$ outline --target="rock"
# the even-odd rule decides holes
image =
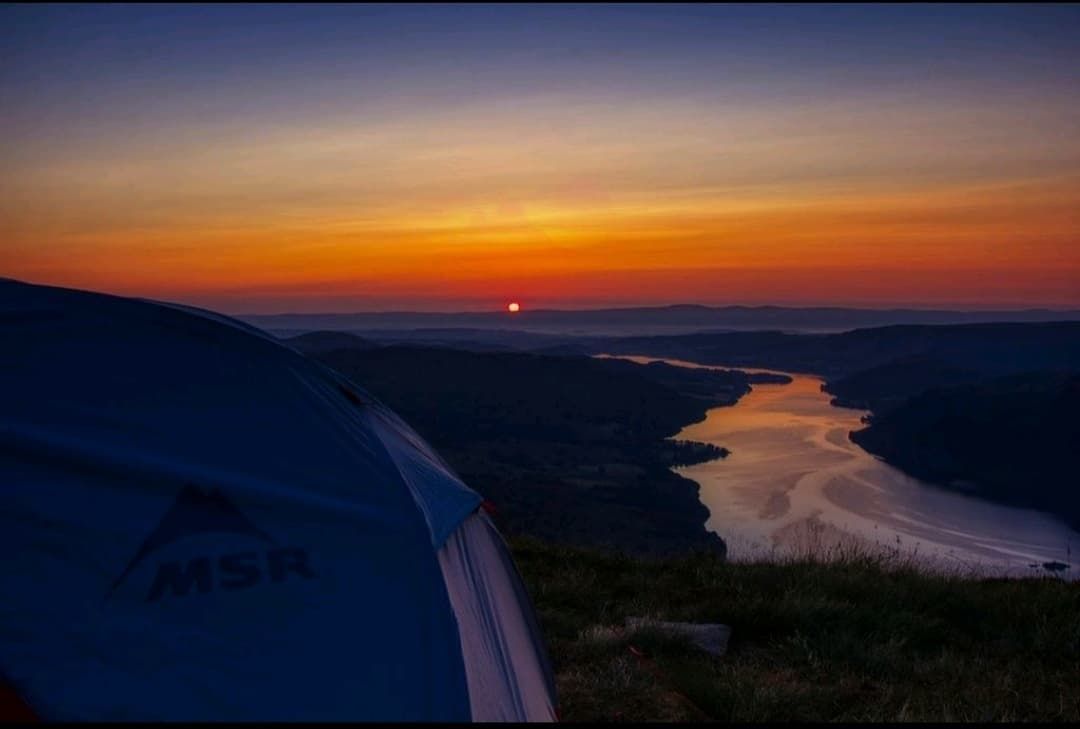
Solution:
[[[626,617],[626,627],[630,629],[651,629],[663,631],[682,636],[704,651],[716,656],[723,656],[726,651],[731,632],[731,627],[721,624],[690,623],[661,621],[648,618],[632,617]]]

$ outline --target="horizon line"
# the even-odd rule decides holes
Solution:
[[[903,305],[879,307],[826,304],[819,305],[745,304],[728,304],[718,305],[687,303],[669,304],[567,308],[523,308],[517,312],[510,312],[504,309],[446,310],[439,311],[398,309],[378,310],[349,310],[304,312],[300,311],[256,312],[239,312],[228,315],[237,317],[316,316],[380,316],[401,315],[424,316],[501,316],[509,319],[538,314],[600,313],[638,311],[656,311],[676,309],[696,309],[710,311],[741,310],[755,311],[766,310],[801,311],[824,310],[862,312],[906,312],[964,314],[1020,314],[1029,313],[1080,314],[1080,307],[1050,307],[1046,306],[971,308],[949,308],[913,305]]]

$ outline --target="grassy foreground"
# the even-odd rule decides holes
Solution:
[[[780,564],[727,564],[710,554],[663,560],[643,560],[516,539],[511,545],[537,609],[556,671],[562,720],[903,721],[1080,720],[1080,585],[1049,577],[1018,580],[981,580],[930,574],[888,556],[850,555],[833,562],[796,558]],[[728,624],[733,630],[727,655],[717,659],[678,639],[651,631],[624,631],[627,616]]]

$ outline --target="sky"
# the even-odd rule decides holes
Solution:
[[[997,308],[1080,306],[1080,5],[675,6],[7,5],[0,7],[0,277],[189,303],[231,313],[494,309],[519,300],[524,308],[584,308],[691,303]]]

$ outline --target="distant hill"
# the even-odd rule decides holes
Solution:
[[[1062,516],[1074,529],[1080,529],[1080,417],[1080,373],[1027,373],[992,379],[973,384],[927,390],[884,412],[876,413],[869,427],[850,436],[857,444],[919,478],[1019,506],[1035,508]]]
[[[345,349],[358,350],[362,351],[375,348],[379,345],[356,335],[345,332],[335,331],[315,331],[296,336],[285,338],[285,343],[306,354],[310,355]]]
[[[702,368],[696,369],[677,366],[658,361],[642,365],[625,359],[607,358],[598,360],[601,366],[613,372],[619,372],[647,378],[666,386],[682,394],[703,399],[712,404],[735,404],[739,397],[750,392],[750,385],[755,383],[788,384],[792,379],[786,375],[754,373],[750,375],[739,370]]]
[[[698,485],[671,472],[668,466],[722,457],[727,452],[704,444],[678,444],[665,440],[691,422],[701,420],[709,407],[732,403],[748,390],[748,377],[742,372],[699,372],[664,366],[655,367],[584,357],[551,357],[520,353],[489,353],[415,346],[390,346],[374,349],[339,349],[313,355],[382,399],[428,439],[467,482],[496,505],[499,525],[510,534],[527,534],[565,543],[614,548],[636,554],[667,554],[698,550],[724,553],[724,541],[704,529],[709,510],[698,501]]]
[[[1028,371],[1080,368],[1080,322],[1053,323],[1004,323],[937,326],[891,326],[831,334],[790,334],[779,332],[708,333],[674,336],[628,337],[589,341],[582,346],[617,354],[637,354],[684,359],[706,364],[768,368],[821,374],[833,380],[904,359],[920,358],[963,369],[968,368],[992,374]]]
[[[384,345],[391,344],[416,344],[426,346],[448,347],[473,351],[531,351],[575,341],[576,337],[499,329],[451,328],[425,328],[421,329],[393,329],[359,330],[355,331],[361,336]]]
[[[359,331],[437,329],[514,330],[524,332],[586,336],[617,336],[671,334],[724,330],[770,330],[796,332],[833,332],[901,324],[950,324],[1006,322],[1080,321],[1080,311],[1039,309],[987,311],[968,311],[913,309],[868,309],[832,307],[724,306],[677,305],[673,306],[578,310],[526,310],[513,314],[505,311],[440,313],[408,312],[386,312],[244,315],[236,317],[272,332],[299,332],[317,330]]]
[[[856,372],[828,383],[825,389],[836,396],[833,401],[834,405],[870,410],[880,414],[899,406],[912,397],[931,389],[974,383],[987,377],[986,370],[959,366],[923,355],[898,358],[887,363]]]

